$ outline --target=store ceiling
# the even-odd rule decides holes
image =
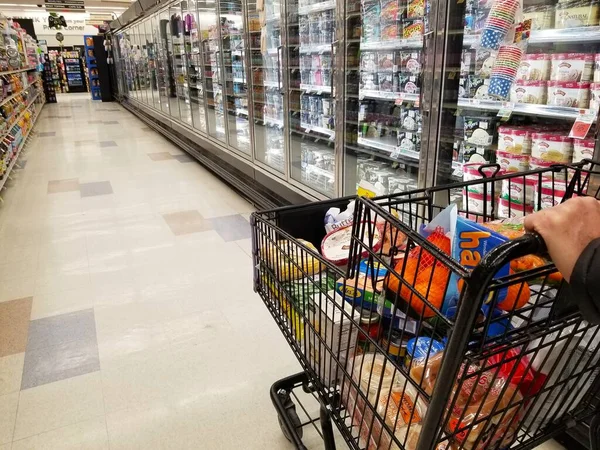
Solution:
[[[91,13],[115,13],[117,16],[121,14],[130,6],[131,2],[127,0],[85,0],[86,12]],[[37,5],[44,5],[44,0],[0,0],[0,11],[5,10],[23,9],[29,11],[45,11],[44,7],[38,7]]]

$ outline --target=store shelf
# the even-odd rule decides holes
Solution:
[[[24,114],[30,107],[40,95],[39,91],[33,98],[19,114],[8,126],[0,135],[0,141],[4,140],[4,139],[10,132],[21,118],[22,118]]]
[[[582,110],[577,108],[553,106],[545,105],[533,104],[513,103],[512,106],[512,114],[532,115],[540,117],[552,118],[569,119],[574,120]],[[458,99],[458,107],[486,111],[498,111],[507,103],[498,101],[473,99]]]
[[[315,44],[311,45],[300,45],[299,50],[301,54],[310,54],[317,53],[322,54],[327,53],[331,53],[331,44]]]
[[[407,158],[415,160],[419,160],[420,155],[419,152],[407,150],[400,149],[397,144],[397,139],[389,137],[371,138],[364,138],[360,137],[356,140],[358,144],[371,148],[384,151],[392,154],[394,153],[398,156],[403,156]]]
[[[418,37],[419,38],[399,39],[395,40],[383,41],[361,42],[360,47],[361,51],[368,50],[383,50],[406,49],[419,49],[423,47],[423,37]]]
[[[550,43],[557,44],[561,43],[580,44],[600,42],[600,26],[591,26],[589,27],[583,27],[532,31],[528,43],[529,45]],[[465,35],[463,39],[463,47],[472,47],[478,43],[480,39],[480,35]]]
[[[326,177],[332,180],[334,180],[335,176],[335,174],[325,169],[320,168],[316,166],[310,164],[305,167],[304,172],[308,174],[314,174],[320,176]]]
[[[0,101],[0,107],[6,103],[20,95],[40,80],[36,80],[18,92]]]
[[[301,124],[301,127],[304,128],[305,132],[309,133],[311,132],[315,132],[327,135],[331,140],[335,139],[335,131],[330,129],[324,128],[325,127],[312,126],[305,124]]]
[[[247,109],[237,108],[235,112],[239,115],[248,116],[248,114],[249,114]]]
[[[265,80],[263,82],[263,86],[272,88],[276,88],[278,89],[280,87],[278,82],[273,81],[269,81]]]
[[[379,99],[393,101],[408,101],[415,102],[419,100],[419,94],[414,94],[395,92],[390,92],[370,90],[359,90],[359,99],[367,98],[374,99]]]
[[[300,6],[298,9],[298,14],[303,15],[324,11],[331,10],[335,8],[335,1],[331,0],[325,2],[317,3],[305,6]]]
[[[331,86],[320,86],[304,84],[300,84],[300,89],[305,91],[308,93],[315,92],[313,93],[320,94],[324,92],[327,93],[331,93]]]
[[[238,83],[244,83],[245,85],[246,81],[244,78],[243,78],[234,77],[232,78],[233,82]]]

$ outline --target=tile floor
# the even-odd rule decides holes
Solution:
[[[248,216],[254,208],[219,180],[118,105],[92,102],[86,94],[59,95],[59,104],[45,106],[34,137],[22,159],[27,167],[15,173],[3,195],[4,203],[0,208],[0,450],[43,449],[292,449],[280,432],[269,396],[271,382],[300,369],[259,298],[252,291]],[[311,449],[323,448],[317,436],[309,432],[304,442]]]

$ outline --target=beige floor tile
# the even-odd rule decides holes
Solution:
[[[26,350],[28,332],[32,303],[32,297],[28,297],[0,303],[0,357],[22,353]]]
[[[93,291],[88,288],[82,288],[78,289],[69,289],[65,291],[55,291],[37,294],[34,296],[32,305],[31,320],[34,320],[42,318],[91,308],[94,304]]]
[[[148,153],[149,158],[153,161],[159,161],[172,160],[174,159],[172,155],[170,153],[166,152],[158,152],[154,153]]]
[[[2,283],[0,283],[0,303],[20,298],[32,297],[35,292],[35,279],[29,278],[23,278],[19,279],[12,279]]]
[[[105,450],[109,449],[109,445],[106,424],[106,420],[104,416],[101,416],[72,425],[71,425],[36,435],[13,443],[12,450],[77,450],[81,449],[90,450]]]
[[[208,231],[212,228],[211,223],[203,218],[199,212],[195,210],[188,211],[183,211],[166,214],[163,214],[163,218],[174,234],[178,236],[186,234]]]
[[[13,393],[0,396],[0,444],[10,443],[13,439],[13,433],[15,425],[15,420],[17,413],[17,409],[19,401],[19,395],[18,391]]]
[[[19,440],[41,433],[81,422],[104,414],[104,408],[100,372],[96,372],[56,382],[21,391],[15,429],[14,440]]]
[[[21,380],[23,371],[24,359],[24,353],[18,353],[13,355],[5,356],[0,358],[0,395],[3,395],[19,391],[21,386]]]
[[[0,450],[11,450],[12,445],[11,443],[7,443],[7,444],[0,445]]]
[[[76,177],[72,179],[56,180],[49,181],[47,190],[48,194],[63,193],[61,192],[79,191],[79,181]]]

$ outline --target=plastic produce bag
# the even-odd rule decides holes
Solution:
[[[320,261],[311,255],[306,249],[309,249],[318,254],[318,250],[309,242],[298,238],[298,241],[301,245],[295,243],[284,239],[277,241],[276,246],[271,243],[268,244],[266,251],[266,260],[275,273],[279,281],[285,281],[294,280],[305,277],[307,274],[313,276],[317,274],[323,270]]]

